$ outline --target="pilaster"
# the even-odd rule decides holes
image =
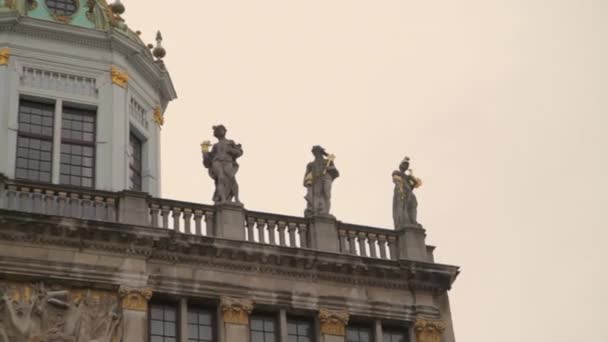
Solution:
[[[446,328],[445,322],[440,320],[432,320],[420,319],[416,321],[414,328],[416,337],[416,342],[442,342],[442,336]]]
[[[253,309],[253,304],[252,300],[223,297],[220,304],[222,315],[223,327],[222,325],[224,341],[229,342],[236,341],[243,342],[247,342],[250,340],[249,327],[249,316]]]
[[[216,212],[215,233],[217,237],[228,239],[246,241],[245,230],[245,212],[242,206],[234,204],[221,204],[216,206]]]
[[[321,308],[319,311],[319,315],[321,342],[345,342],[346,338],[346,329],[349,319],[349,314],[346,310],[342,311],[334,311]]]
[[[121,286],[119,292],[123,313],[123,340],[131,342],[147,342],[147,331],[148,323],[147,319],[148,311],[148,302],[152,296],[152,288],[138,288],[126,286]]]
[[[311,218],[310,237],[310,248],[322,251],[340,253],[340,244],[337,226],[337,222],[335,218],[331,216],[315,216]]]

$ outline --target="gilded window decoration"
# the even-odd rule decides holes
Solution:
[[[52,14],[55,20],[66,23],[70,21],[73,15],[78,11],[79,7],[79,0],[45,0],[45,4],[47,8]]]

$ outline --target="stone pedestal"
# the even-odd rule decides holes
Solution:
[[[150,223],[150,211],[147,200],[148,196],[146,193],[127,191],[123,191],[119,200],[118,211],[118,222],[133,225],[148,226]]]
[[[349,313],[346,311],[335,311],[324,309],[320,309],[319,313],[320,331],[320,342],[346,342],[346,328],[349,318]]]
[[[322,251],[340,253],[339,239],[336,219],[332,216],[313,216],[310,221],[311,222],[310,233],[310,248]]]
[[[223,328],[222,334],[225,342],[234,342],[232,341],[246,342],[250,342],[249,323],[249,316],[253,309],[253,304],[251,300],[230,298],[223,297],[220,304],[222,315]]]
[[[136,342],[147,342],[148,331],[147,333],[148,323],[147,317],[148,311],[148,302],[152,295],[152,289],[148,288],[135,288],[122,285],[119,291],[123,313],[123,341]]]
[[[243,206],[234,204],[222,204],[216,205],[215,226],[214,228],[216,236],[220,238],[245,241],[246,240],[245,229],[245,212]]]
[[[445,322],[438,320],[430,320],[420,319],[416,321],[414,329],[415,328],[416,342],[442,342],[442,336],[445,330]]]
[[[399,251],[398,255],[399,259],[421,261],[429,261],[427,254],[427,250],[425,242],[426,235],[425,231],[421,226],[415,225],[403,226],[397,230],[399,233],[399,245],[398,249]]]

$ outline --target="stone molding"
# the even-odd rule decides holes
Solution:
[[[126,88],[128,84],[129,78],[128,74],[117,67],[112,65],[111,70],[111,76],[113,84],[120,86],[118,87]]]
[[[221,300],[221,305],[220,303],[224,323],[232,324],[245,325],[249,325],[249,316],[253,309],[253,301],[246,299],[239,299],[226,297],[222,297]]]
[[[123,310],[140,311],[147,311],[148,307],[148,301],[152,298],[153,290],[150,288],[136,288],[122,285],[119,289],[119,293],[121,300]]]
[[[443,334],[446,328],[446,323],[441,320],[436,320],[419,319],[415,323],[414,327],[416,335],[417,342],[441,342]]]
[[[350,315],[347,310],[341,311],[334,311],[326,309],[321,308],[319,311],[319,318],[321,334],[339,336],[346,336],[346,327],[348,323]]]
[[[11,53],[11,50],[8,48],[2,48],[4,49],[0,49],[0,65],[8,65]]]

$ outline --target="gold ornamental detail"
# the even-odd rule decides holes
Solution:
[[[243,325],[249,325],[249,316],[253,309],[253,303],[251,300],[230,298],[224,297],[221,300],[221,308],[223,316],[224,323]]]
[[[420,319],[416,321],[415,326],[415,331],[417,339],[417,342],[441,342],[443,334],[446,328],[446,324],[444,321]]]
[[[129,77],[127,73],[121,70],[114,66],[112,66],[111,69],[111,74],[112,82],[117,85],[123,88],[126,88],[129,80]]]
[[[321,332],[322,334],[340,336],[346,336],[346,327],[348,323],[349,319],[349,313],[346,311],[332,311],[325,309],[320,309],[319,313],[319,317]]]
[[[143,311],[147,311],[148,307],[148,302],[152,296],[153,292],[151,288],[136,288],[125,286],[121,286],[119,290],[119,294],[121,298],[122,307],[124,310]]]
[[[160,127],[164,125],[165,119],[164,121],[164,116],[162,112],[162,110],[160,106],[157,106],[154,111],[153,118],[154,122]]]
[[[9,63],[10,56],[11,52],[9,48],[2,48],[4,49],[0,49],[0,65],[8,65]]]

